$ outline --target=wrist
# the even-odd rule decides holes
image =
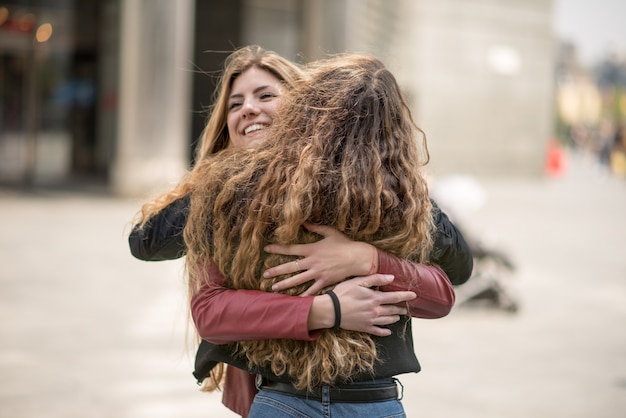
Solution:
[[[356,268],[353,275],[358,276],[364,276],[374,274],[378,271],[378,256],[376,247],[368,243],[362,242],[357,242],[358,250],[353,251],[354,257],[353,262]]]
[[[309,312],[308,323],[308,327],[309,331],[320,329],[332,328],[335,321],[333,303],[330,295],[324,294],[314,297],[311,308]]]
[[[370,269],[368,273],[368,275],[374,274],[378,273],[379,267],[378,251],[376,247],[370,244],[372,252],[372,256],[370,264]]]

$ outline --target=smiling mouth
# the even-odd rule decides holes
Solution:
[[[262,130],[266,129],[268,126],[269,125],[259,124],[253,124],[245,129],[244,132],[245,135]]]

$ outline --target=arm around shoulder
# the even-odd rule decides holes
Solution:
[[[134,226],[128,238],[131,253],[135,258],[146,261],[159,261],[176,259],[185,255],[186,249],[183,233],[187,220],[189,209],[189,196],[185,196],[172,202],[152,217],[142,227],[138,224]]]

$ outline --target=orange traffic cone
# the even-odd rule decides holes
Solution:
[[[546,173],[550,177],[562,177],[566,170],[566,157],[564,152],[558,141],[552,138],[548,143],[546,163],[545,169]]]

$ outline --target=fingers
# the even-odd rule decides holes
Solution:
[[[368,333],[375,336],[384,337],[391,335],[391,330],[384,328],[376,326],[372,326],[364,330],[364,332]]]
[[[307,289],[300,295],[303,296],[313,296],[319,294],[320,291],[326,286],[322,281],[318,280],[317,280]]]
[[[292,255],[299,256],[303,256],[302,251],[302,245],[297,244],[291,245],[270,244],[263,248],[265,252],[272,254]]]
[[[393,305],[382,305],[379,310],[377,314],[376,318],[397,317],[396,321],[402,315],[407,315],[407,308],[401,306]],[[384,325],[389,324],[384,322],[375,322],[376,325]],[[397,322],[394,321],[390,323]]]
[[[306,221],[303,225],[306,229],[310,231],[318,234],[324,237],[327,237],[337,232],[339,232],[338,231],[331,227],[323,225],[315,224],[307,222]]]
[[[383,306],[381,313],[371,320],[370,324],[364,327],[361,331],[374,335],[383,337],[391,335],[391,330],[384,327],[397,322],[401,319],[401,316],[407,314],[407,310],[396,306]]]
[[[361,286],[366,287],[375,287],[387,285],[394,280],[394,275],[375,274],[373,275],[359,277],[352,279],[356,283]]]
[[[380,292],[379,297],[379,303],[382,305],[394,305],[410,301],[416,298],[417,294],[411,291],[395,291],[391,292]]]
[[[297,274],[286,279],[280,281],[276,283],[272,286],[272,291],[278,292],[287,289],[303,284],[311,280],[310,276],[307,271],[302,273]],[[263,277],[274,277],[272,276],[265,276],[265,273]]]
[[[363,331],[373,335],[380,336],[382,337],[391,335],[392,331],[387,328],[383,327],[397,322],[401,319],[401,315],[386,315],[384,316],[378,316],[373,322],[373,324],[364,328]]]
[[[380,316],[375,319],[374,324],[375,325],[379,327],[381,326],[390,325],[400,320],[401,316],[399,315],[391,315],[389,316]]]
[[[296,273],[303,270],[307,270],[305,266],[302,265],[303,259],[293,260],[268,269],[263,273],[263,278],[270,278],[282,275]]]

